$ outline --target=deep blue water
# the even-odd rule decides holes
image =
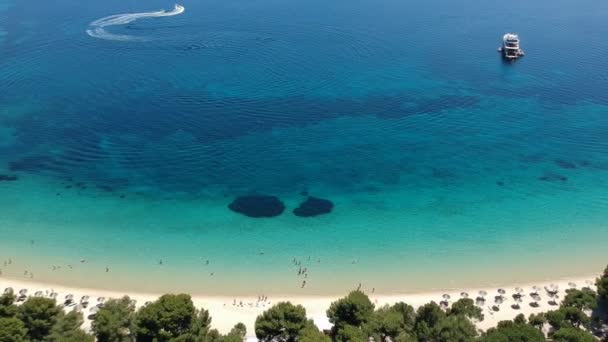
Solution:
[[[0,173],[19,175],[19,182],[47,180],[49,189],[27,186],[40,199],[47,193],[79,191],[71,200],[80,202],[107,196],[128,207],[132,201],[167,201],[160,210],[180,212],[184,201],[205,201],[226,209],[213,238],[241,245],[234,233],[254,229],[252,235],[270,239],[266,230],[252,228],[253,221],[236,221],[226,206],[237,196],[254,193],[275,194],[294,204],[302,191],[336,201],[336,217],[357,217],[361,231],[334,221],[307,223],[306,251],[318,249],[313,236],[333,234],[338,238],[357,234],[356,242],[336,246],[334,253],[346,259],[384,235],[392,249],[370,251],[370,258],[390,258],[400,243],[423,250],[432,245],[447,259],[436,258],[438,264],[459,255],[476,234],[455,233],[462,230],[480,231],[486,245],[510,251],[500,240],[514,231],[523,234],[553,226],[556,240],[573,236],[572,226],[586,226],[597,235],[591,241],[606,243],[607,203],[608,165],[608,3],[602,0],[493,2],[432,0],[423,2],[386,0],[338,1],[183,1],[186,12],[176,16],[144,19],[106,29],[112,33],[132,36],[132,41],[112,41],[88,36],[89,23],[108,15],[171,9],[173,2],[154,0],[54,1],[0,0]],[[503,62],[496,50],[505,32],[518,31],[527,56],[513,63]],[[42,201],[20,202],[19,209],[30,207],[40,222],[49,220]],[[137,232],[140,217],[116,216]],[[30,236],[12,225],[4,230],[28,242]],[[10,212],[14,184],[2,183]],[[390,229],[370,229],[385,216],[391,220]],[[281,225],[298,230],[301,224],[281,221]],[[98,228],[80,227],[83,238]],[[261,249],[263,245],[242,243],[244,248]],[[448,231],[456,235],[432,240]],[[291,255],[294,249],[279,253],[281,257]],[[47,253],[61,254],[55,245]],[[3,222],[20,222],[22,215]],[[551,225],[563,222],[567,230]],[[537,247],[550,250],[551,242]]]

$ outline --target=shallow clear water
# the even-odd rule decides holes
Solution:
[[[0,258],[15,261],[1,270],[8,276],[22,276],[27,268],[39,280],[117,289],[176,290],[215,294],[260,293],[339,293],[360,283],[383,293],[539,279],[596,272],[605,265],[608,236],[608,51],[608,4],[604,1],[517,1],[487,4],[433,0],[421,4],[398,1],[234,1],[212,2],[184,1],[186,11],[180,15],[144,19],[105,28],[109,33],[129,37],[117,41],[91,37],[86,31],[94,21],[110,15],[171,9],[174,3],[163,1],[14,1],[0,0],[0,174],[19,175],[18,181],[0,181]],[[288,209],[276,219],[250,219],[226,208],[235,197],[252,193],[277,195]],[[334,212],[313,218],[298,218],[290,212],[303,200],[302,191],[334,201]],[[527,56],[515,63],[503,63],[496,51],[503,32],[519,31]],[[310,270],[304,290],[292,260],[295,256]]]

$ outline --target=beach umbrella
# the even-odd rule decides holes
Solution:
[[[520,308],[520,304],[522,301],[522,299],[518,297],[518,298],[513,299],[515,300],[515,304],[512,306],[514,309],[518,309]]]
[[[7,287],[6,289],[5,287],[4,293],[6,294],[13,293],[14,291],[12,287]]]
[[[495,303],[497,304],[501,304],[505,301],[504,300],[501,296],[497,296],[496,298],[495,296]]]
[[[487,292],[483,290],[479,291],[479,296],[483,298],[484,297],[487,295]]]
[[[89,296],[85,295],[86,296],[82,296],[80,300],[81,304],[83,302],[87,302],[89,300]]]
[[[74,296],[71,294],[69,294],[65,296],[65,299],[68,300],[72,300]]]
[[[558,305],[557,301],[559,298],[560,297],[556,294],[551,296],[552,299],[548,302],[549,304],[554,306]]]
[[[50,292],[52,293],[49,295],[49,298],[54,299],[58,296],[58,293],[54,292]]]
[[[533,303],[530,304],[534,307],[536,307],[540,304],[537,303],[541,300],[540,296],[536,295],[532,296],[531,296]]]
[[[446,301],[450,299],[451,298],[449,294],[443,294],[442,298],[446,300]]]
[[[539,291],[541,291],[541,288],[538,286],[534,285],[533,287],[532,285],[532,292],[530,293],[531,295],[538,294]]]
[[[43,292],[42,291],[39,291],[35,292],[34,296],[42,296]]]
[[[461,292],[460,295],[462,298],[468,298],[469,296],[470,295],[466,292]]]
[[[524,296],[523,292],[525,291],[522,288],[518,287],[516,289],[515,287],[515,292],[517,292],[513,294],[513,298],[520,298]]]
[[[546,286],[545,289],[550,296],[552,296],[556,295],[559,290],[559,289],[558,285],[554,284],[550,284],[548,288]]]
[[[100,297],[96,300],[100,303],[103,303],[105,301],[105,297]]]
[[[573,282],[569,282],[568,285],[570,288],[576,288],[576,284]]]
[[[28,291],[27,289],[21,289],[19,292],[20,295],[26,295]]]
[[[496,291],[501,295],[504,295],[506,292],[504,289],[500,288]]]
[[[89,315],[86,317],[90,320],[91,320],[95,319],[97,312],[98,314],[99,308],[95,306],[94,306],[89,309]]]

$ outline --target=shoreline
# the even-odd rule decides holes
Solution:
[[[489,308],[490,300],[483,309],[485,320],[476,323],[478,329],[485,330],[496,325],[501,320],[513,319],[517,314],[523,313],[526,317],[532,313],[548,311],[558,307],[547,304],[547,295],[541,295],[542,299],[539,307],[535,308],[529,305],[530,300],[525,297],[520,309],[514,309],[509,306],[514,303],[511,297],[515,287],[522,287],[527,295],[533,285],[543,288],[552,284],[559,285],[559,303],[563,297],[564,291],[570,287],[569,283],[575,283],[577,288],[588,286],[595,287],[588,282],[594,282],[599,274],[582,277],[566,277],[550,280],[531,282],[523,282],[512,284],[499,284],[476,288],[436,290],[398,294],[366,293],[377,307],[402,301],[416,308],[431,301],[440,302],[443,294],[449,294],[452,302],[460,298],[460,292],[467,292],[471,298],[475,298],[481,289],[488,293],[487,297],[492,298],[498,288],[505,288],[507,299],[498,312],[492,312]],[[236,323],[241,322],[247,326],[247,332],[248,340],[255,341],[254,323],[257,316],[277,302],[286,301],[305,306],[308,318],[312,319],[320,329],[329,329],[331,325],[326,316],[326,311],[332,302],[346,295],[346,293],[340,296],[318,295],[286,295],[268,296],[268,302],[258,302],[256,296],[240,296],[236,297],[220,296],[192,295],[192,301],[197,308],[204,308],[210,312],[212,319],[212,327],[226,334]],[[148,301],[153,301],[163,294],[157,293],[129,292],[73,287],[4,277],[0,277],[0,291],[11,286],[16,292],[23,288],[28,289],[28,294],[32,295],[37,291],[54,291],[58,293],[58,303],[68,294],[72,294],[76,299],[86,295],[91,297],[93,303],[98,297],[117,298],[127,295],[132,299],[136,299],[138,308]],[[91,321],[87,319],[89,308],[82,311],[85,318],[84,329],[89,330]]]

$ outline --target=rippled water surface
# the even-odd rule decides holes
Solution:
[[[174,9],[172,2],[156,0],[52,1],[0,0],[0,174],[19,178],[0,182],[0,258],[16,260],[2,272],[21,277],[25,268],[42,280],[90,286],[158,291],[173,289],[204,293],[338,293],[359,284],[386,292],[528,280],[596,272],[605,264],[608,233],[608,2],[599,0],[480,2],[368,0],[358,1],[183,1],[185,12],[154,12]],[[276,195],[287,205],[284,214],[273,218],[248,218],[227,209],[236,197],[250,194]],[[518,31],[527,56],[514,63],[504,63],[496,51],[504,32]],[[332,213],[307,219],[291,214],[308,193],[334,202]],[[309,272],[305,289],[292,258],[299,259]]]

